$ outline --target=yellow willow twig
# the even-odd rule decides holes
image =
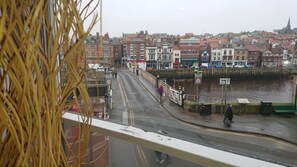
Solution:
[[[65,146],[68,146],[65,133],[62,126],[62,117],[68,97],[72,97],[78,90],[80,102],[85,106],[92,106],[89,98],[86,85],[86,78],[84,73],[86,65],[82,63],[85,59],[84,48],[84,41],[94,25],[97,21],[96,13],[86,32],[83,28],[84,20],[93,13],[94,9],[89,11],[84,9],[90,8],[92,3],[89,3],[80,10],[77,7],[82,4],[80,0],[60,0],[38,1],[34,0],[18,1],[2,0],[0,3],[0,112],[0,158],[1,166],[70,166],[67,157],[62,141],[66,141]],[[90,134],[89,118],[92,113],[92,107],[85,107],[80,110],[88,117],[84,120],[85,124],[79,125],[80,134],[76,137],[79,142],[79,146],[76,151],[72,150],[68,150],[72,156],[71,166],[81,166],[82,159],[88,145],[88,141]],[[60,72],[62,68],[66,69],[64,72],[67,79],[63,80],[63,87],[60,81]]]

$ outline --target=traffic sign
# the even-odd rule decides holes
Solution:
[[[202,72],[197,72],[199,73],[195,73],[195,84],[201,84],[202,82]]]
[[[196,78],[195,83],[196,84],[201,84],[201,78]]]
[[[230,78],[220,78],[220,80],[219,84],[222,85],[230,85]]]
[[[106,82],[107,85],[110,85],[111,84],[111,80],[109,79],[107,79]]]

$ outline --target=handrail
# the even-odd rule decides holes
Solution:
[[[151,149],[160,151],[200,165],[211,166],[237,166],[246,167],[250,166],[273,167],[279,167],[282,165],[275,164],[268,162],[224,151],[204,146],[186,141],[170,137],[155,133],[150,132],[146,132],[141,129],[135,127],[117,124],[93,118],[89,121],[92,126],[92,131],[97,132],[113,137],[131,142]],[[63,116],[63,122],[66,124],[74,124],[83,123],[84,116],[73,113],[65,112]]]

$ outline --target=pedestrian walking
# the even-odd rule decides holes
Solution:
[[[228,104],[225,114],[223,122],[225,122],[223,123],[227,125],[228,126],[232,126],[229,124],[233,122],[233,114],[232,105]]]
[[[114,71],[115,80],[117,77],[117,71]]]
[[[159,100],[161,104],[162,102],[162,98],[164,91],[163,85],[160,85],[160,86],[158,90],[159,96],[160,97]]]
[[[167,153],[163,153],[159,151],[158,152],[156,149],[155,154],[157,158],[156,161],[157,161],[161,164],[165,161],[169,161],[171,159],[169,155]],[[163,135],[167,135],[167,132],[160,130],[159,130],[156,132]]]
[[[156,80],[156,89],[160,88],[159,87],[158,85],[159,79],[160,78],[159,75],[157,75]]]
[[[140,74],[139,73],[139,67],[137,65],[136,71],[136,75]]]
[[[115,78],[115,71],[112,71],[112,78]]]
[[[162,160],[162,153],[159,151],[155,151],[155,154],[157,158],[156,161],[161,162]]]
[[[156,161],[157,161],[161,164],[165,161],[170,161],[171,159],[169,155],[165,153],[163,153],[159,151],[155,151],[155,154],[157,158],[156,157]]]

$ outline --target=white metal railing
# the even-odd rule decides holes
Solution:
[[[235,166],[246,167],[250,166],[273,167],[279,167],[282,165],[274,164],[269,162],[263,161],[224,151],[212,148],[189,142],[171,137],[166,136],[159,134],[150,132],[146,132],[138,128],[130,126],[122,125],[101,120],[92,118],[91,122],[92,126],[92,132],[97,132],[113,137],[131,142],[138,145],[163,152],[180,158],[186,160],[193,162],[200,165],[211,166]],[[63,122],[66,124],[73,124],[83,123],[84,116],[73,113],[66,112],[63,116]]]
[[[183,95],[182,91],[180,91],[176,90],[171,87],[168,88],[170,88],[169,91],[169,95],[168,95],[170,100],[175,103],[181,106],[183,105]]]

